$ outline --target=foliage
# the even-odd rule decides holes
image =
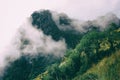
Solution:
[[[84,77],[85,79],[88,74],[92,74],[97,75],[97,78],[99,78],[95,80],[119,80],[120,78],[120,68],[119,70],[120,64],[120,57],[119,59],[120,55],[120,50],[117,50],[117,51],[113,53],[110,57],[106,57],[104,58],[97,64],[92,67],[85,73],[81,76],[81,75],[76,76],[74,79],[75,80],[79,80],[79,78],[83,78],[83,80],[84,80]]]
[[[85,34],[84,35],[80,41],[80,42],[76,47],[75,49],[68,51],[67,52],[62,61],[59,65],[57,69],[58,72],[59,70],[59,78],[57,75],[55,76],[50,76],[54,78],[53,79],[56,77],[58,77],[58,79],[54,79],[57,80],[62,80],[60,79],[68,80],[72,80],[76,75],[80,75],[84,74],[88,70],[94,65],[98,64],[100,60],[105,59],[103,58],[108,57],[112,55],[116,50],[120,48],[119,46],[120,46],[119,40],[120,42],[120,36],[119,38],[120,33],[115,30],[120,29],[118,28],[111,28],[113,29],[108,29],[104,31],[97,31],[94,29],[90,31]],[[87,74],[81,77],[81,80],[98,80],[98,75],[91,73],[92,74]],[[112,71],[117,71],[115,70],[114,70]],[[109,69],[108,72],[110,71]],[[49,73],[47,74],[50,75]],[[49,70],[47,71],[49,72]],[[109,73],[108,75],[110,75]],[[110,69],[110,66],[109,67]]]
[[[37,55],[31,58],[29,55],[24,55],[22,56],[18,59],[13,62],[10,63],[10,66],[7,67],[4,74],[3,79],[4,80],[30,80],[34,79],[37,75],[42,73],[46,70],[47,66],[52,64],[56,62],[56,63],[59,62],[60,58],[56,58],[55,56],[51,55]]]
[[[60,29],[59,28],[56,24],[52,18],[52,15],[50,11],[48,10],[43,10],[45,11],[36,12],[38,11],[34,12],[31,16],[32,16],[32,25],[36,27],[38,28],[36,29],[41,29],[42,30],[44,34],[51,36],[53,39],[57,41],[61,39],[65,39],[66,42],[68,47],[71,48],[75,48],[75,46],[79,43],[80,37],[81,39],[82,34],[71,31],[67,30],[69,31],[65,31]],[[63,16],[64,17],[61,16],[59,20],[60,20],[60,25],[64,24],[65,25],[69,25],[70,27],[70,19],[67,19],[67,18]]]
[[[45,34],[52,37],[55,41],[61,40],[62,38],[66,40],[67,46],[67,50],[63,58],[62,56],[62,59],[58,58],[57,58],[53,55],[43,55],[41,54],[36,56],[32,58],[30,56],[26,55],[21,56],[20,59],[16,60],[15,61],[10,63],[11,65],[6,68],[6,72],[4,73],[3,80],[119,80],[120,78],[120,69],[119,71],[120,63],[119,65],[120,61],[119,59],[120,55],[120,50],[119,52],[120,46],[120,26],[115,24],[116,23],[111,23],[105,30],[101,31],[96,27],[94,26],[89,27],[89,29],[86,33],[80,34],[82,33],[74,33],[68,30],[69,31],[60,30],[53,20],[52,18],[52,14],[47,10],[39,12],[35,12],[31,15],[32,17],[32,25],[38,29],[41,29],[43,32]],[[63,24],[69,26],[71,21],[68,19],[64,17],[60,17],[60,22],[61,26]],[[24,44],[29,44],[29,42],[24,40]]]

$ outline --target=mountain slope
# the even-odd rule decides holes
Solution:
[[[54,67],[48,68],[48,69],[46,74],[42,76],[42,74],[37,78],[35,78],[39,80],[39,78],[43,80],[71,80],[75,78],[75,80],[96,80],[97,77],[99,80],[103,80],[104,79],[99,79],[98,76],[102,77],[103,75],[92,74],[88,75],[90,74],[84,76],[83,74],[88,74],[85,72],[90,70],[93,66],[94,69],[93,65],[96,65],[103,62],[100,60],[104,60],[105,57],[108,57],[108,60],[106,61],[107,63],[109,59],[113,65],[113,67],[110,67],[109,64],[105,65],[106,64],[103,64],[104,68],[109,69],[105,72],[102,73],[106,73],[107,72],[108,77],[105,78],[104,80],[105,80],[110,77],[111,76],[111,80],[114,78],[116,79],[114,80],[119,80],[119,78],[115,78],[115,76],[112,77],[110,72],[109,71],[113,69],[115,75],[116,73],[117,77],[120,77],[118,72],[116,71],[119,71],[119,61],[117,62],[113,61],[114,60],[120,60],[119,59],[119,56],[117,57],[118,59],[114,59],[115,58],[111,56],[114,55],[119,55],[119,51],[120,47],[120,39],[119,34],[120,36],[119,26],[114,25],[116,24],[111,24],[109,28],[101,32],[99,32],[95,30],[94,29],[89,32],[83,36],[76,48],[71,51],[68,52],[66,56],[64,56],[63,61],[62,60],[60,64],[56,64],[52,66]],[[75,76],[80,75],[78,76],[82,77],[81,79],[78,77]],[[89,78],[89,76],[92,77],[96,77],[94,78]],[[112,60],[111,57],[114,58]],[[109,58],[110,56],[110,60]]]
[[[73,80],[119,80],[120,78],[120,50],[115,51],[117,52],[111,53],[113,54],[109,57],[106,57],[101,60],[97,65],[93,65],[88,71],[81,76],[81,75],[76,76]]]
[[[19,51],[14,53],[21,55],[13,60],[10,60],[11,56],[7,57],[8,63],[9,64],[5,69],[2,77],[2,80],[108,80],[113,80],[113,78],[116,80],[120,77],[119,73],[119,69],[120,65],[119,66],[120,34],[120,20],[113,14],[103,16],[95,20],[91,21],[82,22],[72,19],[70,19],[67,15],[63,14],[64,13],[60,14],[47,10],[41,10],[43,11],[39,11],[33,12],[34,13],[30,16],[29,25],[24,25],[18,30],[18,34],[16,38],[15,36],[15,44],[11,45],[16,47],[12,49]],[[99,71],[104,71],[102,72]]]

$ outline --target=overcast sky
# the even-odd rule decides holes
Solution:
[[[112,12],[116,14],[120,17],[120,0],[0,0],[0,33],[0,53],[4,48],[4,47],[10,43],[10,41],[14,35],[18,27],[23,24],[26,18],[29,17],[32,12],[36,10],[44,9],[48,9],[59,12],[63,12],[67,14],[71,17],[74,18],[81,20],[95,19],[98,16],[103,15],[109,12]]]

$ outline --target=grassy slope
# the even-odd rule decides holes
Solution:
[[[81,76],[79,75],[72,80],[119,80],[120,78],[120,50],[117,50],[117,51],[110,56],[111,57],[106,57],[99,62],[98,64],[94,65],[85,73]],[[92,76],[93,75],[95,76]]]
[[[120,80],[120,49],[119,45],[117,49],[116,46],[116,44],[120,44],[120,40],[116,38],[120,37],[118,36],[114,36],[114,43],[112,43],[115,49],[116,49],[114,53],[113,51],[110,56],[107,56],[102,59],[96,64],[92,64],[92,67],[89,69],[83,74],[82,75],[78,74],[73,80]],[[101,44],[101,48],[98,50],[106,50],[110,46],[104,45]],[[119,29],[113,31],[114,33],[114,31],[118,33],[120,33],[120,28],[117,28]],[[101,42],[103,43],[107,41],[105,41],[105,40]],[[115,32],[114,34],[116,34]]]

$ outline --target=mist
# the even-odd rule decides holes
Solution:
[[[4,69],[6,66],[10,66],[9,63],[15,61],[15,60],[20,58],[23,55],[30,55],[31,57],[34,56],[39,55],[37,54],[46,55],[51,54],[57,57],[63,57],[65,52],[67,48],[66,49],[66,44],[64,40],[65,39],[62,39],[58,41],[53,40],[51,37],[52,36],[48,36],[43,33],[42,30],[38,29],[37,28],[32,26],[31,18],[27,18],[25,24],[24,22],[17,31],[11,42],[1,54],[0,65],[0,74],[2,75],[4,71]]]
[[[10,44],[6,47],[2,53],[0,53],[1,54],[0,63],[0,75],[3,75],[5,67],[8,66],[10,66],[9,63],[14,61],[18,59],[23,55],[27,55],[34,56],[38,54],[42,54],[46,55],[51,54],[57,57],[63,57],[67,49],[67,45],[64,38],[61,39],[57,41],[53,40],[51,35],[45,35],[41,29],[37,29],[37,26],[33,26],[32,23],[32,18],[30,17],[26,19],[26,20],[18,29]],[[102,31],[108,27],[111,23],[120,24],[120,20],[119,19],[115,14],[111,13],[109,13],[94,20],[82,21],[75,19],[72,18],[72,19],[64,13],[58,13],[54,11],[50,11],[52,15],[52,18],[59,29],[63,31],[74,31],[74,33],[78,32],[80,33],[84,33],[88,31],[89,27],[93,26],[97,27]],[[60,24],[60,18],[67,21],[68,22],[64,24]]]
[[[64,31],[71,30],[77,31],[81,33],[86,32],[89,30],[87,29],[91,27],[92,26],[97,27],[101,30],[100,31],[106,30],[105,29],[110,26],[111,23],[116,23],[114,24],[119,25],[120,24],[120,20],[115,14],[110,12],[104,15],[98,16],[96,19],[92,20],[88,20],[84,21],[75,19],[76,18],[71,18],[64,13],[58,13],[54,11],[51,11],[53,20],[54,20],[59,29]],[[64,18],[62,19],[67,21],[67,24],[60,24],[60,18]]]

